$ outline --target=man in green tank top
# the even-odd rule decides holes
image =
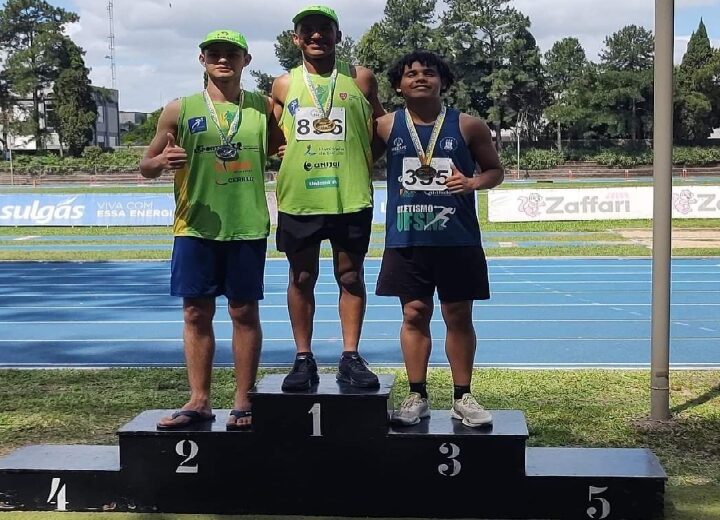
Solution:
[[[372,220],[371,144],[373,120],[385,113],[377,97],[377,80],[369,69],[336,60],[336,45],[341,39],[337,14],[326,6],[311,6],[300,11],[294,18],[294,43],[302,52],[303,64],[274,80],[272,91],[274,109],[287,143],[277,180],[278,221],[277,236],[278,249],[286,253],[290,266],[288,290],[288,306],[297,352],[293,368],[281,387],[286,391],[306,390],[319,381],[311,344],[315,306],[314,291],[318,275],[321,240],[329,239],[333,250],[334,275],[340,291],[339,310],[343,339],[343,352],[339,364],[337,379],[359,387],[378,387],[378,379],[357,352],[366,303],[366,292],[363,276],[363,262],[368,249]]]
[[[262,335],[257,302],[263,298],[263,281],[267,239],[270,225],[264,187],[264,171],[267,156],[275,153],[282,139],[273,112],[273,101],[263,94],[243,91],[240,81],[242,70],[252,61],[245,38],[235,31],[220,30],[209,33],[200,45],[199,61],[204,66],[208,85],[203,92],[172,101],[163,110],[158,121],[156,134],[140,164],[141,173],[148,178],[158,178],[164,170],[173,170],[176,208],[173,229],[174,240],[171,270],[171,294],[183,298],[184,325],[183,336],[191,398],[181,409],[157,422],[158,429],[172,429],[214,419],[210,397],[211,376],[215,345],[213,325],[217,296],[226,295],[232,326],[232,349],[235,367],[236,389],[233,409],[227,422],[227,429],[245,429],[250,427],[251,411],[248,392],[254,385],[259,361]]]

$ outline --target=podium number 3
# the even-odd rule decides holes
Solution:
[[[313,431],[311,436],[322,436],[321,429],[321,407],[320,403],[315,403],[310,409],[307,413],[312,415],[312,427]]]
[[[602,507],[599,512],[595,504],[587,509],[588,518],[600,520],[607,518],[610,514],[611,509],[609,501],[604,498],[596,496],[608,490],[608,487],[599,487],[589,486],[588,501],[593,502]]]
[[[460,448],[453,443],[443,443],[439,448],[440,453],[446,456],[449,460],[445,463],[438,465],[438,472],[444,476],[453,477],[459,474],[461,470],[461,463],[457,458],[460,453]]]
[[[175,473],[188,474],[197,474],[199,469],[198,464],[191,465],[189,463],[193,461],[199,452],[199,448],[197,443],[191,440],[181,440],[175,445],[175,450],[178,455],[185,458],[178,466]],[[185,447],[186,442],[189,447],[187,454]]]
[[[68,503],[66,497],[66,485],[62,483],[60,478],[53,478],[51,482],[51,489],[46,503],[52,503],[55,498],[57,505],[57,511],[67,511],[66,507]]]

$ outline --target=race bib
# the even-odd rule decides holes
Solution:
[[[399,180],[403,188],[409,191],[446,191],[447,189],[445,182],[452,174],[452,160],[449,158],[433,158],[430,165],[437,171],[436,175],[429,179],[423,179],[421,174],[419,177],[417,171],[421,166],[420,160],[415,157],[405,157],[403,160],[403,173]]]
[[[316,108],[305,107],[298,109],[295,115],[295,139],[298,141],[306,141],[310,140],[315,141],[345,141],[345,108],[341,107],[332,108],[328,119],[333,123],[328,124],[328,121],[323,121],[323,115],[322,111]]]

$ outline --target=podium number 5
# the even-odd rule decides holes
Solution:
[[[608,487],[598,487],[590,486],[588,499],[590,502],[594,502],[602,508],[599,512],[598,509],[595,505],[593,505],[587,509],[587,514],[589,518],[599,520],[607,518],[610,514],[611,509],[609,501],[604,498],[596,496],[608,490]]]
[[[51,489],[46,503],[52,503],[55,498],[57,506],[57,511],[67,511],[66,507],[68,503],[66,499],[66,485],[62,483],[60,478],[53,478],[51,482]]]
[[[191,440],[181,440],[175,445],[175,450],[178,455],[182,457],[186,457],[178,466],[175,473],[188,474],[196,474],[199,470],[198,464],[191,465],[189,464],[197,455],[199,451],[199,448],[197,443]],[[185,451],[185,445],[186,441],[189,446],[188,454]]]
[[[307,413],[312,415],[312,422],[313,432],[311,436],[322,436],[321,429],[321,407],[320,403],[315,403],[310,409]]]
[[[444,463],[438,466],[438,472],[444,476],[453,477],[459,474],[461,470],[461,463],[457,458],[460,453],[460,448],[453,443],[443,443],[439,448],[440,453],[444,455],[449,459],[447,463]]]

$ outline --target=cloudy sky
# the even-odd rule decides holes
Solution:
[[[291,19],[298,10],[312,1],[282,0],[113,0],[117,80],[121,110],[151,112],[176,97],[198,91],[202,86],[202,71],[197,59],[197,44],[207,32],[220,28],[237,29],[247,36],[253,60],[250,68],[275,75],[283,72],[274,55],[273,44],[277,35],[292,26]],[[606,36],[629,24],[641,25],[652,30],[654,26],[654,0],[511,0],[511,4],[531,18],[531,30],[543,52],[549,49],[555,41],[568,36],[578,37],[590,58],[596,60]],[[91,70],[91,79],[95,85],[111,87],[111,77],[108,44],[109,29],[107,0],[48,0],[51,4],[71,10],[80,16],[80,22],[68,28],[69,35],[86,51],[86,63]],[[689,37],[703,17],[714,47],[720,47],[720,0],[675,0],[676,62],[682,57]],[[358,40],[371,25],[382,18],[386,0],[324,0],[325,5],[333,7],[339,15],[341,28],[346,35]],[[245,83],[246,87],[253,87],[254,83],[248,73]]]

